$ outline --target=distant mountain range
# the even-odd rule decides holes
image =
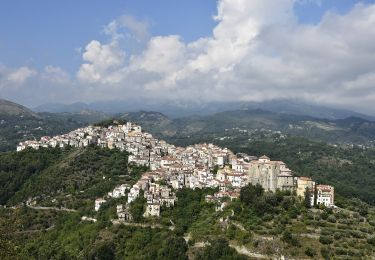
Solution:
[[[142,110],[147,111],[157,111],[162,113],[171,118],[176,118],[197,115],[201,116],[213,114],[226,111],[239,110],[245,109],[252,110],[259,109],[284,114],[304,115],[318,118],[333,119],[343,119],[352,116],[358,117],[375,122],[375,117],[348,110],[333,108],[306,103],[294,100],[276,100],[260,102],[207,102],[209,103],[196,102],[186,103],[177,101],[159,102],[151,100],[131,100],[129,101],[104,101],[87,104],[80,102],[68,105],[62,104],[45,104],[34,108],[34,111],[41,112],[50,112],[54,113],[67,112],[78,112],[84,109],[100,111],[111,114],[130,112],[134,112]]]
[[[32,117],[39,118],[39,115],[28,108],[19,104],[3,99],[0,99],[0,117],[3,116],[17,116]]]
[[[305,137],[309,139],[333,143],[359,144],[373,146],[375,142],[375,122],[371,116],[364,115],[349,111],[327,108],[321,108],[316,106],[283,101],[260,103],[258,105],[274,111],[268,111],[262,108],[253,108],[248,103],[243,105],[240,109],[236,109],[240,104],[232,104],[234,108],[228,111],[214,112],[216,110],[225,109],[224,105],[219,109],[218,104],[206,104],[209,109],[199,113],[192,113],[198,110],[199,106],[195,109],[185,108],[192,114],[177,118],[166,115],[160,112],[150,112],[144,111],[120,113],[106,113],[90,109],[90,106],[80,103],[67,106],[54,106],[56,110],[54,113],[48,112],[35,112],[18,104],[4,100],[0,100],[0,151],[13,149],[18,141],[36,138],[45,135],[53,135],[67,132],[76,128],[111,118],[120,118],[139,123],[144,129],[157,137],[165,139],[173,143],[185,138],[202,141],[214,137],[228,136],[228,129],[257,130],[262,130],[280,131],[285,134]],[[66,110],[70,112],[55,112],[60,110]],[[224,104],[231,106],[228,102]],[[171,104],[169,108],[176,105]],[[179,114],[175,111],[174,115]]]
[[[258,129],[277,131],[293,136],[300,136],[319,141],[323,141],[331,143],[341,143],[374,145],[375,139],[375,122],[354,116],[343,119],[322,119],[309,116],[270,112],[258,109],[254,110],[241,110],[227,111],[205,116],[193,116],[174,119],[170,119],[164,115],[158,112],[145,112],[126,113],[120,116],[124,119],[136,122],[143,126],[145,130],[152,133],[160,138],[164,138],[170,141],[181,138],[201,138],[202,140],[214,136],[227,136],[230,129],[247,130],[253,130]]]

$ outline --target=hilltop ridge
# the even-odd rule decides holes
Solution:
[[[30,109],[26,107],[16,103],[3,99],[0,98],[0,116],[16,116],[29,117],[40,118],[40,116],[36,113],[34,112]]]

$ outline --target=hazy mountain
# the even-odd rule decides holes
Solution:
[[[364,114],[345,109],[341,109],[311,104],[293,100],[277,100],[273,101],[269,101],[248,103],[245,108],[254,109],[260,109],[280,113],[311,116],[311,117],[331,119],[343,119],[354,116],[373,121],[375,120],[374,116]]]
[[[17,116],[32,117],[39,118],[39,116],[31,110],[21,105],[4,99],[0,99],[0,117]]]
[[[49,112],[53,113],[70,112],[78,112],[82,110],[89,109],[89,105],[86,104],[82,102],[76,102],[78,103],[66,104],[52,103],[48,103],[35,107],[33,110],[37,112]]]
[[[334,143],[350,143],[372,145],[375,139],[375,122],[365,119],[363,114],[356,117],[357,113],[343,110],[331,109],[326,109],[309,105],[294,103],[288,104],[284,101],[254,104],[247,103],[237,104],[224,103],[227,105],[237,107],[241,105],[241,109],[236,109],[215,113],[215,109],[219,109],[219,103],[212,103],[203,105],[210,108],[204,111],[212,114],[197,114],[176,118],[171,117],[160,112],[131,112],[108,115],[106,113],[89,109],[79,109],[86,106],[80,102],[70,107],[78,110],[73,112],[55,113],[35,113],[28,109],[12,102],[2,101],[2,111],[6,111],[8,115],[15,114],[23,115],[20,117],[8,116],[6,119],[3,115],[0,130],[2,136],[0,140],[0,151],[14,148],[15,144],[21,140],[37,138],[43,135],[52,135],[69,131],[73,129],[113,117],[121,118],[141,124],[143,128],[158,137],[171,141],[183,138],[198,138],[213,136],[222,137],[228,135],[227,129],[238,129],[249,130],[262,129],[277,131],[294,136],[302,136],[310,139]],[[246,108],[257,105],[270,108],[278,112],[267,111],[260,109]],[[187,106],[184,111],[197,111],[202,107],[198,106],[192,110]],[[325,115],[328,119],[304,114]],[[170,108],[176,105],[170,103]],[[345,114],[350,116],[344,118]],[[330,119],[336,117],[340,119]],[[236,134],[232,130],[231,134]],[[224,104],[221,109],[225,108]]]
[[[166,101],[162,102],[150,100],[135,100],[123,101],[116,100],[112,101],[104,101],[87,104],[83,103],[74,103],[70,105],[58,104],[47,104],[36,107],[34,111],[43,112],[77,112],[83,109],[88,109],[101,111],[112,114],[128,112],[133,112],[142,110],[151,111],[158,111],[166,115],[171,118],[187,117],[193,115],[208,115],[230,110],[251,109],[260,109],[280,113],[311,116],[316,118],[337,119],[343,119],[352,116],[358,117],[369,120],[375,120],[375,117],[348,110],[328,107],[292,100],[276,100],[260,102],[210,102],[206,103],[202,102],[182,102],[174,100]]]
[[[124,119],[136,122],[142,125],[145,130],[161,138],[167,139],[171,141],[181,138],[199,138],[203,136],[226,136],[235,134],[240,132],[237,130],[249,130],[262,129],[266,130],[277,131],[294,136],[302,136],[310,139],[334,143],[346,143],[365,144],[369,145],[375,141],[375,122],[357,117],[349,117],[345,119],[340,119],[334,120],[317,118],[309,116],[270,112],[258,109],[255,110],[243,109],[239,110],[227,111],[205,116],[192,116],[174,119],[170,119],[166,116],[157,112],[145,112],[127,113],[121,116]]]

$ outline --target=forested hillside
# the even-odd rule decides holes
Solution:
[[[204,116],[192,116],[174,119],[170,119],[160,113],[154,112],[147,112],[127,113],[122,115],[121,118],[136,122],[143,126],[145,130],[152,133],[160,138],[164,138],[171,141],[177,138],[183,138],[188,136],[193,138],[202,137],[210,138],[214,135],[226,136],[228,130],[237,130],[248,131],[263,130],[278,131],[284,134],[303,137],[313,140],[341,144],[356,144],[368,146],[373,146],[375,141],[375,122],[355,117],[349,117],[345,119],[332,120],[322,119],[301,115],[295,115],[271,112],[262,110],[235,110]]]
[[[339,178],[330,178],[331,172],[321,176],[313,174],[315,169],[324,170],[313,160],[329,152],[333,155],[349,157],[351,153],[327,147],[316,151],[317,144],[306,141],[292,139],[277,143],[251,143],[233,142],[232,148],[252,154],[261,154],[268,149],[268,154],[276,158],[285,160],[296,173],[315,176],[338,186],[340,210],[322,209],[311,209],[301,200],[287,192],[268,193],[258,186],[242,187],[240,199],[228,202],[223,211],[217,209],[216,205],[205,200],[205,196],[217,191],[212,189],[182,189],[177,191],[177,201],[174,207],[161,209],[161,218],[143,218],[145,199],[141,197],[130,204],[134,221],[126,225],[113,222],[116,217],[116,205],[126,201],[126,197],[109,200],[98,212],[94,212],[94,199],[102,196],[119,184],[127,183],[131,185],[148,169],[127,164],[127,152],[97,148],[99,147],[30,150],[0,154],[0,179],[2,183],[2,204],[7,203],[8,208],[0,208],[0,238],[2,247],[0,258],[25,259],[83,259],[219,259],[246,259],[250,257],[278,257],[282,255],[294,259],[310,257],[321,258],[370,258],[374,256],[375,213],[373,208],[341,190]],[[350,165],[354,166],[357,160],[366,161],[367,152],[362,152],[358,158],[353,157]],[[357,182],[355,178],[351,187],[360,195],[367,186],[363,185],[361,189],[353,184]],[[328,165],[334,162],[337,168],[341,159],[324,161]],[[95,218],[97,222],[81,220],[83,216]],[[286,144],[297,151],[292,152],[285,149]],[[343,180],[341,184],[350,183]]]

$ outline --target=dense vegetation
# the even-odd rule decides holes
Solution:
[[[105,127],[110,127],[108,126],[116,124],[120,125],[123,125],[127,123],[128,122],[122,119],[121,119],[110,118],[99,122],[97,122],[93,124],[94,126]]]
[[[25,183],[33,176],[39,174],[50,166],[61,160],[65,156],[70,152],[68,150],[58,149],[42,149],[37,151],[35,150],[28,149],[19,153],[16,152],[0,153],[0,205],[6,203],[16,192],[20,190]]]
[[[242,188],[239,199],[227,202],[223,210],[218,209],[218,204],[205,201],[206,195],[215,193],[215,189],[183,189],[176,191],[178,199],[174,208],[162,208],[161,218],[143,218],[145,200],[142,196],[131,204],[130,210],[134,218],[134,223],[120,224],[112,221],[116,217],[116,204],[125,203],[127,198],[111,199],[97,212],[93,210],[95,198],[103,196],[117,185],[125,183],[133,185],[147,168],[128,165],[128,153],[117,150],[101,149],[97,147],[30,150],[0,153],[0,205],[7,204],[7,208],[0,207],[0,259],[188,259],[241,259],[247,256],[278,257],[282,255],[299,259],[308,257],[320,259],[341,258],[373,258],[375,242],[375,191],[375,151],[371,149],[343,148],[295,137],[287,137],[267,131],[243,132],[232,130],[212,134],[208,131],[190,137],[187,132],[177,136],[164,135],[168,140],[180,145],[192,144],[198,142],[212,142],[239,152],[258,156],[266,154],[274,160],[283,160],[298,175],[311,176],[320,183],[333,184],[336,190],[336,203],[341,209],[308,208],[304,201],[287,192],[266,193],[260,186],[250,185]],[[82,216],[94,217],[98,222],[83,221]],[[189,125],[186,132],[203,125]],[[98,125],[107,126],[113,120],[107,120]],[[217,125],[211,124],[208,129],[214,129]],[[160,119],[160,114],[151,116]],[[73,127],[74,123],[63,127]],[[205,122],[203,126],[211,123]]]
[[[206,196],[217,191],[212,189],[182,189],[177,191],[178,200],[173,208],[162,208],[161,218],[143,218],[145,199],[141,197],[131,204],[131,210],[135,222],[125,225],[112,222],[116,217],[116,205],[126,201],[126,197],[108,201],[97,213],[93,209],[93,200],[99,196],[103,196],[115,186],[124,183],[133,184],[147,168],[127,165],[127,152],[89,147],[84,149],[55,149],[27,150],[19,153],[13,152],[0,154],[1,176],[7,176],[7,180],[2,188],[3,194],[8,194],[4,202],[16,208],[0,208],[0,237],[2,258],[41,259],[77,259],[185,259],[189,257],[197,259],[240,259],[253,254],[276,256],[284,255],[296,258],[314,257],[321,258],[348,256],[366,258],[374,255],[373,249],[375,225],[375,213],[372,207],[362,210],[362,204],[355,203],[349,207],[350,201],[342,198],[343,205],[348,209],[335,210],[306,208],[305,203],[289,193],[268,193],[258,186],[247,186],[242,189],[240,199],[229,201],[223,211],[217,209],[217,204],[205,201]],[[82,216],[97,218],[97,222],[80,220]],[[32,206],[21,204],[31,197]],[[34,165],[30,175],[28,165]],[[66,211],[65,208],[76,211]],[[11,175],[14,170],[17,174]]]
[[[21,152],[10,152],[0,154],[0,180],[2,181],[1,192],[2,204],[6,203],[14,205],[32,198],[43,204],[49,205],[52,198],[54,199],[53,205],[77,208],[86,206],[85,201],[89,204],[89,201],[105,194],[118,183],[125,182],[134,183],[147,168],[135,166],[128,166],[127,159],[127,153],[116,150],[102,149],[95,146],[91,146],[84,149],[69,148],[63,149],[44,149],[36,150],[28,149]]]

